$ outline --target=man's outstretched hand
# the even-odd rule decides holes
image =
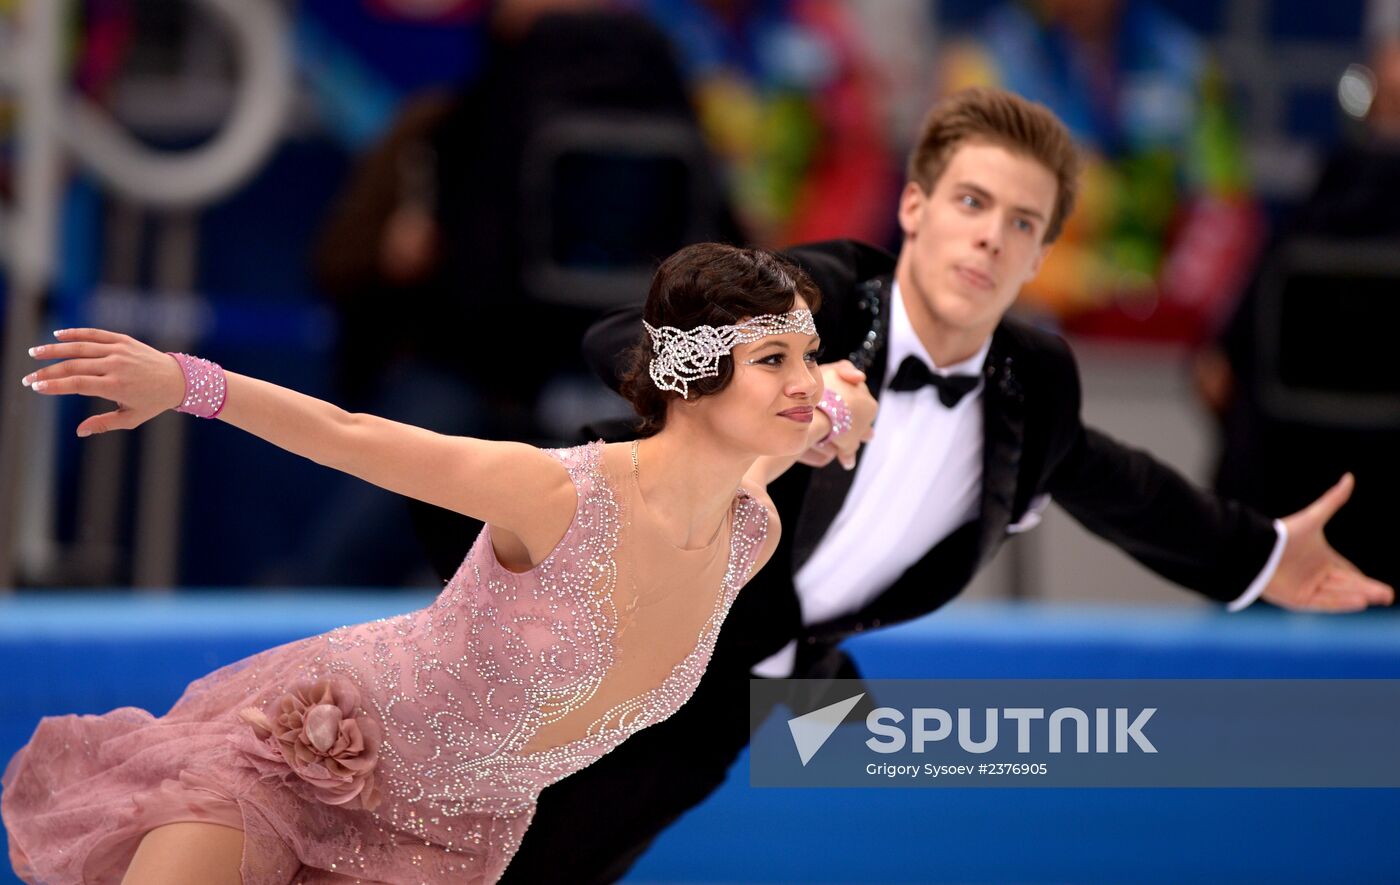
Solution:
[[[1273,604],[1292,610],[1338,612],[1359,611],[1373,605],[1392,605],[1395,591],[1388,585],[1369,578],[1332,548],[1324,536],[1324,526],[1349,498],[1354,486],[1354,477],[1349,473],[1309,506],[1283,519],[1288,535],[1284,550],[1274,575],[1263,591],[1262,597]]]

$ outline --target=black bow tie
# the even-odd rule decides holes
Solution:
[[[908,356],[900,365],[890,384],[890,389],[894,391],[915,391],[930,384],[937,388],[940,400],[945,407],[952,408],[966,395],[974,390],[980,382],[980,377],[975,375],[943,375],[933,372],[924,361],[914,356]]]

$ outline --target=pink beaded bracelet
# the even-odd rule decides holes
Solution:
[[[227,385],[224,370],[217,364],[185,353],[168,353],[180,367],[185,383],[184,399],[175,411],[208,419],[216,418],[225,404],[227,393]]]
[[[829,442],[834,438],[850,430],[853,425],[853,416],[852,412],[841,396],[829,388],[823,391],[822,396],[814,407],[826,414],[831,424],[831,430],[817,445],[823,445]]]

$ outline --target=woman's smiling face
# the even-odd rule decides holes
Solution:
[[[671,408],[689,409],[695,417],[705,422],[715,434],[745,451],[760,455],[791,455],[805,451],[813,417],[813,408],[823,389],[822,377],[817,365],[820,342],[818,336],[798,332],[769,336],[736,346],[729,356],[733,361],[733,375],[723,390],[690,403],[676,401]],[[792,310],[806,310],[808,304],[799,295],[792,306]]]

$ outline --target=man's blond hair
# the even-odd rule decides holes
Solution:
[[[1077,191],[1079,157],[1068,128],[1046,107],[1001,89],[972,88],[957,92],[936,104],[925,118],[918,140],[908,159],[907,179],[917,183],[927,193],[931,193],[956,149],[967,142],[991,143],[1028,156],[1037,161],[1053,174],[1057,183],[1056,201],[1046,227],[1044,242],[1052,242],[1058,237],[1072,209]]]

